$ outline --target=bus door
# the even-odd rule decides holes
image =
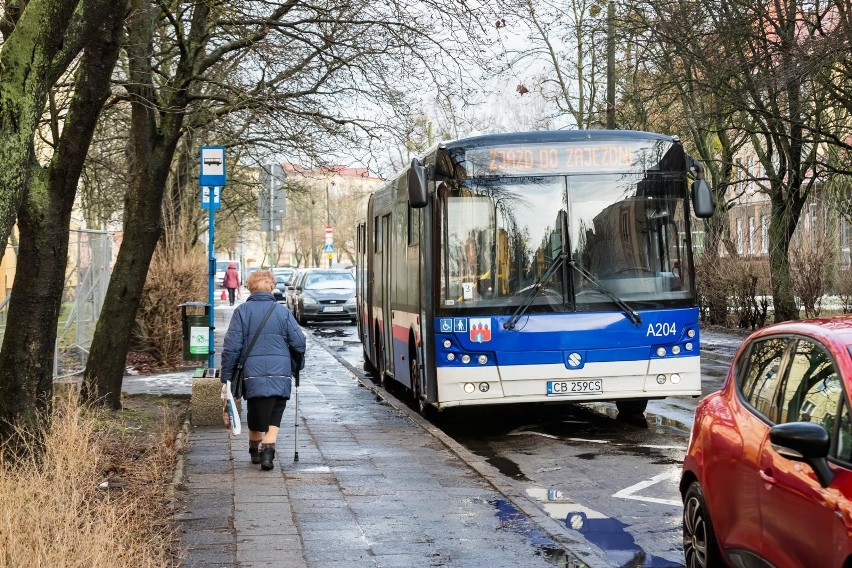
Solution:
[[[391,310],[392,274],[391,265],[391,217],[388,213],[382,217],[381,228],[382,249],[384,253],[381,258],[381,293],[382,329],[382,347],[383,367],[391,376],[393,373],[393,357],[392,353],[393,347],[393,324]]]

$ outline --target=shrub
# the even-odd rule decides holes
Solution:
[[[159,245],[152,260],[137,318],[136,338],[144,350],[149,352],[162,365],[172,367],[177,366],[182,358],[182,333],[180,304],[189,301],[201,301],[207,298],[207,280],[206,259],[201,251],[188,251],[175,250]]]
[[[703,257],[697,260],[696,268],[699,299],[703,320],[715,325],[734,326],[744,329],[755,329],[765,324],[769,305],[769,269],[767,261],[728,257],[717,259]]]
[[[0,566],[78,566],[110,568],[116,566],[155,567],[175,565],[172,548],[172,528],[160,515],[175,456],[173,446],[158,442],[151,450],[136,456],[145,479],[124,479],[124,485],[113,490],[103,486],[103,480],[126,465],[103,451],[108,446],[124,447],[115,431],[98,430],[106,422],[80,406],[75,397],[58,398],[49,425],[41,432],[18,434],[30,451],[13,463],[0,460]]]
[[[837,292],[841,301],[843,313],[852,313],[852,269],[847,268],[838,272],[837,285]]]
[[[803,308],[805,317],[814,317],[820,314],[822,306],[822,300],[829,287],[829,272],[836,262],[835,254],[827,244],[825,236],[814,234],[805,242],[801,240],[794,243],[790,249],[790,271],[794,292]]]

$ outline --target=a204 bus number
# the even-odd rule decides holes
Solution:
[[[665,336],[676,335],[677,330],[675,322],[659,322],[657,323],[650,323],[647,329],[646,336],[665,337]]]

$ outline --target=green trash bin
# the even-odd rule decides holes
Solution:
[[[180,305],[182,309],[182,315],[183,361],[207,361],[209,354],[209,313],[210,305],[202,302],[187,302]]]

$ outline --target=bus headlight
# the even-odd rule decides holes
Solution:
[[[455,359],[455,354],[453,353],[448,353],[447,356],[447,360],[450,361],[454,361]]]
[[[452,342],[448,339],[445,339],[443,342],[443,347],[445,348],[449,348],[452,346]]]
[[[661,346],[662,347],[658,347],[656,351],[657,356],[662,357],[664,357],[666,354],[666,350],[665,348]]]
[[[470,361],[471,360],[470,355],[466,354],[463,354],[461,357],[461,362],[464,364],[468,364]]]
[[[673,385],[674,384],[678,384],[681,380],[681,378],[679,374],[675,373],[671,375],[670,379]]]
[[[488,382],[484,382],[479,384],[479,390],[484,393],[489,391],[490,386]]]
[[[478,360],[477,358],[479,364],[484,365],[488,362],[488,359],[486,355],[482,354],[478,356]]]
[[[666,375],[662,374],[658,374],[656,378],[656,382],[660,385],[661,385],[665,384],[666,380]]]
[[[673,345],[671,349],[672,354],[677,355],[681,352],[681,349],[679,345]]]
[[[687,351],[692,351],[693,349],[693,345],[691,342],[687,342],[684,346]]]
[[[470,394],[472,394],[475,390],[475,385],[472,383],[465,383],[463,388],[464,388],[465,393]]]
[[[687,332],[687,336],[690,338],[694,338],[696,334],[695,330],[693,329],[688,329]]]

